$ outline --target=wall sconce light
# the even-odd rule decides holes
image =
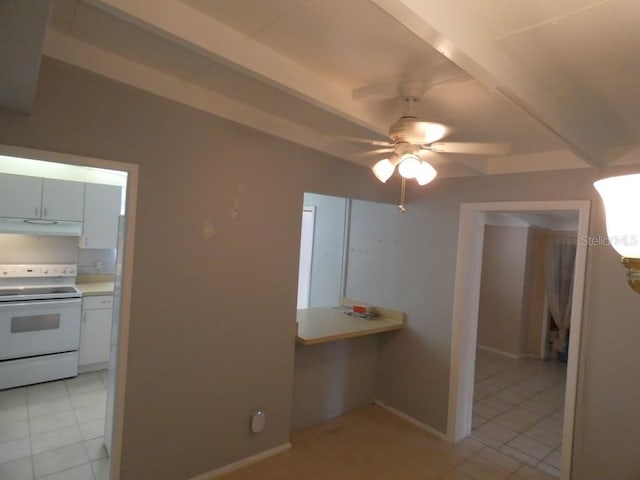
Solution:
[[[640,173],[603,179],[595,182],[594,186],[604,201],[608,239],[613,248],[622,256],[621,261],[627,270],[627,279],[629,284],[636,292],[640,293]]]

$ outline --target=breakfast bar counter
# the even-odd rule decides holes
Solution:
[[[297,330],[296,343],[303,345],[312,345],[362,336],[382,333],[401,329],[404,325],[405,313],[374,306],[377,316],[370,318],[363,318],[356,315],[347,313],[356,302],[349,299],[342,299],[340,307],[319,307],[297,310]]]

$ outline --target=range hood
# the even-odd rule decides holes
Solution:
[[[74,236],[78,237],[82,235],[82,222],[63,221],[36,219],[6,218],[0,218],[0,233],[60,236]]]

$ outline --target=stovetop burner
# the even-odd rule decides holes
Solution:
[[[79,298],[83,295],[75,286],[76,265],[0,265],[0,302]]]

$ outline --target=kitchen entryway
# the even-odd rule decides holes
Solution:
[[[58,480],[73,478],[104,480],[108,479],[109,461],[103,442],[107,388],[107,371],[82,374],[74,378],[0,391],[0,480],[31,480],[35,479]]]

